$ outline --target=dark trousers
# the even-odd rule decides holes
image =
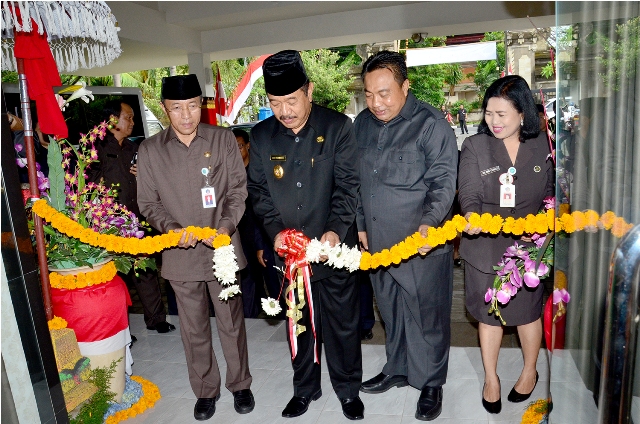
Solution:
[[[466,123],[466,120],[460,120],[459,122],[461,131],[463,135],[466,132],[468,135],[469,133]]]
[[[450,253],[430,257],[430,277],[415,280],[417,296],[410,294],[386,269],[371,273],[371,279],[382,319],[385,323],[386,338],[385,342],[387,361],[381,372],[387,375],[406,375],[410,385],[421,390],[425,386],[440,386],[445,385],[448,367],[450,340],[450,324],[453,278],[453,259]]]
[[[225,302],[217,298],[222,288],[218,281],[209,281],[187,282],[171,281],[178,302],[181,337],[184,346],[191,388],[197,398],[214,398],[220,393],[221,379],[219,368],[213,348],[208,301],[207,288],[214,306],[217,329],[227,366],[225,387],[232,392],[250,388],[252,380],[249,370],[247,344],[242,299],[239,295]]]
[[[358,271],[360,279],[360,330],[371,330],[375,324],[375,315],[373,305],[373,291],[371,281],[368,272]]]
[[[359,329],[359,287],[357,273],[348,274],[341,272],[330,277],[311,283],[318,348],[318,355],[320,359],[323,342],[326,349],[326,363],[334,391],[340,399],[357,397],[362,380],[362,360]],[[321,389],[321,365],[314,362],[314,341],[309,315],[308,300],[302,311],[303,318],[298,322],[306,327],[306,331],[297,336],[298,352],[292,363],[294,372],[293,383],[295,396],[310,397]],[[287,338],[289,340],[290,334],[287,330]],[[287,329],[289,324],[287,319]]]
[[[136,289],[143,307],[144,319],[145,323],[148,327],[152,327],[161,322],[166,321],[166,314],[162,298],[160,286],[158,278],[158,271],[148,269],[147,271],[140,271],[136,277],[134,270],[132,269],[127,277],[134,285]]]

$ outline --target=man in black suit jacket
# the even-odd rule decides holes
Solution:
[[[405,60],[403,56],[394,52],[382,51],[366,60],[362,72],[368,109],[360,113],[354,123],[359,150],[361,186],[357,221],[361,243],[372,252],[378,252],[395,244],[417,231],[426,236],[429,227],[438,227],[449,217],[455,192],[457,161],[457,148],[455,137],[441,112],[416,98],[409,90]],[[367,393],[381,393],[395,386],[411,385],[421,391],[415,416],[421,420],[433,420],[440,414],[442,407],[442,387],[445,383],[448,367],[453,274],[452,244],[448,244],[432,249],[426,244],[419,251],[422,255],[388,268],[370,272],[379,311],[385,323],[387,361],[379,375],[363,383],[361,390]]]
[[[357,242],[355,219],[359,180],[356,168],[357,158],[356,142],[351,121],[347,116],[312,103],[313,83],[308,81],[299,53],[288,49],[267,58],[263,66],[265,87],[274,115],[256,125],[252,131],[248,181],[248,189],[256,215],[273,241],[275,250],[282,245],[282,230],[293,229],[300,231],[310,238],[317,238],[333,245],[342,242],[354,247]],[[290,348],[297,345],[297,352],[292,351],[294,375],[294,395],[282,413],[283,417],[295,417],[305,413],[311,400],[321,397],[321,375],[320,360],[321,341],[325,344],[329,372],[334,389],[342,404],[343,412],[348,419],[363,419],[364,407],[358,395],[362,374],[359,328],[359,291],[357,275],[320,264],[313,266],[311,280],[311,299],[307,299],[299,323],[307,328],[297,336],[287,332]],[[315,336],[310,318],[310,305],[313,305]],[[293,324],[290,318],[287,328]]]

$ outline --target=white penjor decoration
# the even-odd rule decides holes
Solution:
[[[59,72],[72,72],[80,68],[88,69],[107,65],[121,54],[120,42],[117,35],[118,29],[117,22],[106,3],[101,1],[2,1],[2,70],[16,71],[16,64],[13,52],[14,40],[14,31],[32,32],[34,19],[39,34],[46,33]]]

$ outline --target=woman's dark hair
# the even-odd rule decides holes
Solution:
[[[249,134],[246,131],[239,128],[233,128],[232,131],[235,137],[239,137],[242,138],[245,144],[249,144],[250,142]]]
[[[494,98],[502,98],[510,102],[518,112],[523,114],[523,124],[520,129],[519,137],[521,142],[539,136],[539,120],[538,111],[530,89],[527,83],[521,76],[515,75],[509,75],[495,81],[487,90],[485,94],[482,106],[483,116],[478,128],[478,133],[482,133],[493,136],[486,122],[484,113],[485,113],[489,99]]]
[[[387,69],[391,71],[396,82],[401,86],[407,78],[407,68],[405,58],[402,54],[390,51],[382,50],[367,59],[363,65],[361,75],[363,81],[367,73],[380,69]]]

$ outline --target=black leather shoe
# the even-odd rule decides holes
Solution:
[[[250,389],[244,389],[234,392],[233,391],[234,403],[234,408],[238,414],[243,414],[249,413],[255,408],[255,403],[253,395]]]
[[[499,414],[501,411],[502,406],[501,399],[501,398],[494,402],[490,402],[486,400],[485,401],[484,395],[483,393],[482,396],[482,404],[485,409],[488,413],[495,414]],[[485,382],[483,388],[483,392],[484,394],[484,388],[487,384]]]
[[[322,391],[320,390],[310,398],[306,397],[293,396],[285,408],[282,412],[282,416],[286,418],[291,418],[299,416],[306,412],[311,401],[319,399],[322,395]]]
[[[202,421],[210,419],[214,415],[216,408],[216,402],[220,397],[220,393],[214,398],[198,398],[194,408],[194,418],[197,420]]]
[[[388,390],[393,387],[403,387],[408,385],[407,377],[401,375],[389,376],[382,373],[367,381],[366,381],[361,384],[360,391],[367,393],[374,394],[386,392]]]
[[[342,409],[344,416],[350,420],[360,420],[364,418],[364,406],[359,396],[354,398],[350,398],[340,399],[342,405]]]
[[[538,372],[536,372],[536,381],[533,388],[530,393],[526,394],[522,394],[516,391],[514,386],[510,392],[508,396],[508,400],[511,402],[516,403],[522,402],[528,399],[531,395],[537,384],[539,377]]]
[[[461,260],[460,258],[456,258],[455,260],[454,258],[454,265],[457,267],[461,267]]]
[[[176,328],[174,325],[169,323],[165,321],[164,321],[152,326],[147,326],[148,331],[149,330],[155,330],[159,333],[167,333],[175,330]]]
[[[138,339],[133,335],[131,335],[131,342],[130,347],[132,347],[134,343],[138,341]]]
[[[416,419],[424,421],[431,421],[437,418],[442,413],[442,404],[443,390],[441,386],[433,387],[425,386],[422,390],[417,405],[415,417]]]
[[[369,330],[362,330],[361,333],[361,340],[370,340],[373,338],[373,334],[372,329],[367,329]]]

